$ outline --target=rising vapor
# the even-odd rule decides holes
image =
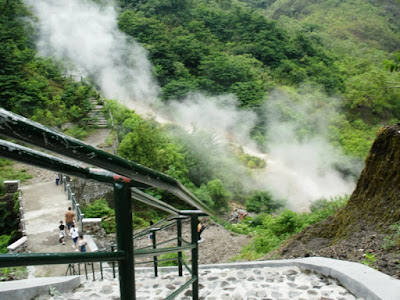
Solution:
[[[295,110],[297,114],[305,112],[299,120],[293,119],[289,121],[278,117],[283,112],[280,108],[285,105],[293,106],[293,100],[276,92],[271,95],[266,108],[270,146],[269,155],[259,153],[250,138],[250,131],[256,121],[256,114],[250,111],[238,110],[237,99],[232,95],[207,97],[199,93],[190,94],[183,102],[172,102],[169,106],[163,108],[163,114],[172,122],[178,123],[188,130],[194,127],[216,133],[224,140],[227,136],[230,142],[239,143],[254,154],[267,158],[267,170],[258,174],[258,178],[250,177],[239,167],[237,173],[254,188],[271,190],[277,197],[289,199],[290,208],[297,210],[307,206],[310,200],[339,194],[350,193],[354,186],[354,182],[346,182],[332,166],[343,157],[337,150],[330,146],[324,135],[329,124],[326,114],[334,111],[328,102],[322,111],[319,105],[313,106],[316,101],[322,101],[323,97],[305,97]],[[146,50],[136,42],[119,31],[117,27],[117,14],[112,0],[101,4],[86,0],[26,0],[38,17],[38,38],[37,45],[40,55],[51,56],[70,62],[73,68],[67,70],[70,74],[91,77],[106,98],[116,99],[128,107],[140,113],[145,111],[144,107],[153,106],[162,107],[159,96],[160,89],[152,74],[152,67]],[[318,124],[320,130],[309,137],[301,139],[296,135],[309,117],[313,119],[311,123]]]
[[[39,54],[45,56],[51,56],[71,62],[74,68],[67,71],[73,75],[80,75],[92,78],[106,98],[117,99],[127,105],[131,105],[127,100],[150,104],[158,99],[159,88],[152,75],[151,65],[147,57],[147,50],[118,30],[117,25],[117,15],[113,3],[108,2],[102,5],[86,0],[27,0],[28,5],[32,7],[39,20],[39,37],[37,43]]]

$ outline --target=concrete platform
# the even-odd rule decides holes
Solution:
[[[23,300],[32,299],[37,296],[45,294],[49,294],[51,287],[61,293],[65,293],[70,292],[77,288],[81,285],[80,280],[80,276],[64,276],[62,277],[45,277],[3,282],[0,283],[0,300]]]
[[[245,269],[249,268],[272,267],[296,266],[303,269],[314,271],[323,275],[332,277],[336,279],[348,290],[359,298],[364,298],[368,300],[400,300],[400,281],[390,276],[362,264],[353,262],[339,260],[320,257],[310,257],[297,259],[269,261],[261,261],[226,264],[200,265],[199,269],[224,268],[240,268]]]

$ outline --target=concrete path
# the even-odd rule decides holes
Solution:
[[[358,299],[334,280],[310,273],[304,273],[297,267],[290,267],[272,268],[266,267],[264,268],[241,269],[231,268],[213,268],[205,270],[200,270],[199,298],[206,300],[246,300],[273,299],[307,299],[311,300],[330,299],[353,300]],[[152,270],[140,272],[136,275],[136,300],[159,300],[164,299],[191,278],[186,274],[182,277],[178,277],[176,272],[162,271],[158,278],[154,278]],[[42,300],[50,299],[55,300],[102,299],[110,299],[115,300],[119,299],[119,285],[117,280],[111,278],[111,273],[107,273],[108,280],[85,282],[81,288],[76,289],[74,293],[65,293],[53,297],[45,295],[36,298]],[[191,299],[191,285],[175,299]]]
[[[45,182],[21,187],[24,202],[26,229],[28,240],[28,251],[32,253],[67,252],[75,251],[72,247],[73,244],[71,238],[66,237],[66,245],[59,244],[59,238],[58,227],[61,220],[64,221],[64,215],[68,208],[71,204],[62,186],[56,186],[54,181],[50,182]],[[66,269],[66,265],[52,265],[48,266],[36,266],[29,269],[34,271],[33,276],[41,277],[44,276],[60,276],[65,274]]]
[[[318,257],[288,260],[265,261],[225,264],[204,265],[200,266],[199,298],[205,300],[256,300],[267,299],[330,300],[362,300],[396,300],[400,299],[400,281],[361,264],[350,262]],[[155,279],[152,268],[136,268],[136,300],[153,299],[157,300],[162,299],[174,292],[185,282],[189,280],[189,276],[186,272],[183,277],[178,277],[176,267],[159,268],[159,276]],[[118,279],[112,279],[112,271],[109,269],[104,272],[104,280],[87,281],[82,277],[83,285],[73,292],[60,294],[56,296],[44,295],[37,298],[37,300],[69,300],[92,299],[105,299],[120,300]],[[191,299],[191,285],[175,299],[187,300]],[[99,279],[98,273],[95,278]]]

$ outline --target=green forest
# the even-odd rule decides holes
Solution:
[[[400,2],[393,0],[378,1],[318,0],[118,0],[118,28],[138,42],[147,50],[153,73],[161,89],[162,102],[184,101],[189,93],[199,91],[211,96],[235,94],[240,109],[256,112],[258,119],[250,134],[260,149],[267,150],[269,139],[265,132],[266,122],[265,106],[269,101],[274,90],[286,95],[292,103],[279,107],[281,118],[305,124],[297,133],[299,139],[306,139],[318,133],[317,124],[309,123],[292,108],[310,98],[315,99],[314,111],[326,106],[333,106],[336,113],[329,116],[330,125],[326,136],[332,146],[340,148],[349,159],[363,162],[378,131],[384,126],[400,122],[400,96],[399,55],[396,51],[400,50]],[[230,148],[231,156],[224,155],[226,150],[214,135],[198,130],[188,133],[178,126],[161,125],[154,120],[149,120],[120,104],[114,99],[106,99],[106,110],[112,112],[118,130],[115,137],[119,142],[118,155],[174,177],[191,190],[197,197],[219,213],[228,211],[230,202],[240,203],[250,211],[264,214],[262,219],[235,230],[246,233],[255,223],[271,229],[270,213],[284,208],[285,199],[273,199],[268,190],[247,190],[239,175],[268,167],[262,159],[245,153],[240,147]],[[91,78],[74,78],[64,74],[68,62],[38,55],[35,43],[37,18],[22,0],[0,0],[0,107],[81,139],[90,132],[89,120],[90,100],[102,98]],[[338,198],[330,205],[321,198],[322,207],[313,209],[317,216],[307,216],[305,221],[286,211],[281,219],[284,224],[292,224],[291,233],[319,220],[324,210],[335,211],[337,203],[344,203],[343,198]],[[263,244],[275,245],[287,235],[277,227],[275,241],[258,240],[260,253]],[[168,202],[176,201],[170,194],[152,189],[149,193]],[[4,180],[10,170],[8,163],[3,163],[0,179]],[[231,166],[240,161],[239,170]],[[102,6],[102,0],[92,0]],[[148,218],[155,218],[156,212]]]

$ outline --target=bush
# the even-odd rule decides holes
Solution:
[[[350,196],[346,195],[342,197],[338,196],[328,200],[324,198],[317,200],[311,204],[310,209],[311,213],[308,216],[308,224],[313,224],[322,220],[336,213],[340,209],[345,206]]]
[[[110,208],[106,200],[107,199],[99,199],[92,203],[83,207],[82,208],[82,213],[84,213],[86,218],[102,218],[102,226],[107,233],[111,233],[116,231],[115,217],[115,213],[114,209]]]
[[[178,264],[178,254],[176,251],[175,253],[171,253],[163,254],[159,256],[159,260],[166,259],[175,259],[175,260],[160,262],[159,261],[158,266],[164,266],[162,267],[169,266],[177,266]],[[182,252],[182,259],[185,260],[187,259],[185,252]]]
[[[10,243],[11,237],[10,235],[1,235],[0,238],[0,253],[7,253],[8,251],[7,247],[8,247]]]
[[[68,129],[64,132],[65,134],[80,140],[82,140],[87,137],[90,133],[90,130],[80,125],[76,125]]]
[[[109,206],[107,201],[105,200],[107,199],[99,199],[90,204],[83,207],[82,206],[82,211],[85,215],[86,218],[101,218],[115,214],[115,211]]]
[[[349,198],[347,195],[342,197],[336,197],[329,200],[323,198],[316,201],[310,207],[311,213],[297,213],[286,209],[280,214],[276,216],[266,213],[258,215],[253,218],[247,218],[243,225],[239,227],[235,227],[231,225],[225,226],[229,229],[236,232],[247,234],[251,232],[255,235],[252,243],[243,248],[242,252],[237,258],[256,259],[277,248],[281,243],[292,235],[299,232],[308,225],[318,222],[332,215],[346,204]],[[397,230],[394,225],[393,230]],[[391,235],[388,240],[392,238]],[[386,244],[390,247],[389,243]]]
[[[271,229],[276,235],[281,237],[286,236],[288,236],[292,234],[300,231],[304,226],[305,225],[304,218],[302,218],[300,214],[294,212],[289,210],[285,210],[275,219],[271,227]]]
[[[273,199],[272,194],[266,191],[255,191],[252,196],[246,197],[245,205],[247,210],[247,211],[252,212],[261,213],[265,212],[268,213],[272,213],[284,207],[284,201],[280,200],[277,200]]]

